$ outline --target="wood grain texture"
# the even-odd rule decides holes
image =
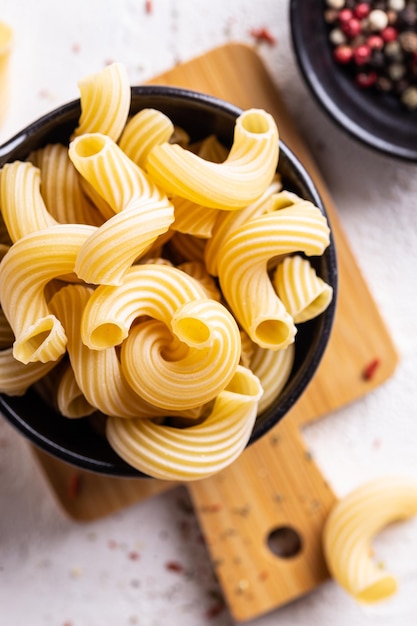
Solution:
[[[252,48],[237,43],[213,50],[154,79],[152,83],[175,85],[200,91],[223,98],[242,108],[257,107],[266,109],[276,117],[281,137],[301,160],[315,181],[327,208],[335,238],[339,267],[339,294],[334,327],[328,347],[317,372],[305,393],[285,419],[267,435],[244,452],[231,467],[212,478],[190,484],[188,488],[231,613],[236,620],[248,620],[290,601],[319,585],[328,575],[321,548],[321,534],[324,521],[335,500],[335,496],[306,448],[302,438],[302,427],[357,399],[375,389],[393,374],[398,358],[388,331],[349,247],[330,195],[312,156],[305,146],[281,98],[278,87],[274,85],[261,59]],[[173,487],[169,483],[108,478],[77,471],[40,452],[35,451],[60,504],[71,517],[80,520],[94,519]],[[269,547],[268,539],[275,530],[291,527],[301,540],[301,549],[289,559],[278,555]],[[365,380],[361,373],[374,358],[379,358],[379,366],[370,380]],[[71,497],[71,478],[76,471],[82,480],[77,497]]]

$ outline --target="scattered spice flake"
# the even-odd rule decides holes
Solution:
[[[82,485],[82,477],[79,472],[75,472],[70,475],[68,484],[67,493],[68,498],[71,500],[75,499],[79,495]]]
[[[214,513],[219,512],[222,508],[222,504],[220,503],[212,503],[214,504],[205,505],[200,508],[200,512],[205,513]]]
[[[78,567],[74,567],[70,570],[70,574],[71,578],[76,579],[81,577],[83,572],[82,573],[82,569]]]
[[[169,561],[165,564],[165,568],[169,571],[180,573],[184,571],[184,566],[180,563],[176,561]]]
[[[109,539],[107,544],[110,549],[116,549],[118,547],[118,543],[113,539]]]
[[[249,584],[248,580],[244,579],[243,579],[239,581],[237,586],[236,589],[236,593],[240,594],[245,592],[249,588]]]
[[[382,439],[378,437],[376,438],[375,438],[373,442],[373,446],[375,449],[379,449],[381,447],[382,443]]]
[[[224,602],[220,604],[216,604],[209,608],[206,612],[206,618],[209,619],[213,619],[217,617],[219,615],[225,610],[225,606]]]
[[[362,373],[362,376],[363,380],[368,381],[372,380],[374,376],[376,371],[380,365],[380,359],[378,358],[374,358],[364,369]]]
[[[132,551],[128,553],[128,558],[133,561],[136,561],[140,559],[140,557],[139,553],[135,551]]]
[[[80,44],[78,43],[74,43],[71,48],[71,49],[74,54],[78,54],[80,52],[81,48]]]
[[[52,94],[48,89],[44,88],[40,90],[39,91],[38,93],[40,98],[45,99],[51,100],[53,99],[53,95]]]
[[[268,579],[269,577],[269,572],[265,570],[263,570],[259,573],[258,578],[258,579],[262,582]]]
[[[253,28],[250,30],[250,34],[256,41],[261,42],[265,42],[272,46],[276,45],[276,38],[267,27],[262,27],[260,28]]]
[[[145,3],[145,10],[146,14],[152,14],[154,9],[153,2],[152,0],[146,0]]]

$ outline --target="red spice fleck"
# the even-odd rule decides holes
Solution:
[[[140,557],[139,553],[135,551],[130,551],[128,555],[129,559],[133,561],[136,561],[140,559]]]
[[[79,495],[82,484],[82,477],[80,473],[77,472],[72,474],[69,478],[67,493],[69,499],[74,499]]]
[[[266,580],[269,576],[269,572],[265,570],[262,570],[259,574],[259,579],[261,582]]]
[[[212,503],[214,504],[206,505],[204,506],[200,509],[202,513],[214,513],[219,512],[222,508],[222,504],[220,503]]]
[[[116,549],[118,545],[116,541],[114,539],[110,539],[109,541],[108,539],[108,547],[111,549]]]
[[[220,603],[214,605],[207,610],[206,614],[206,618],[209,619],[213,619],[223,612],[225,609],[225,605],[224,603]]]
[[[152,0],[146,0],[145,3],[145,11],[147,14],[151,14],[153,11],[153,4]]]
[[[184,569],[183,565],[181,563],[174,561],[168,561],[165,565],[165,566],[168,571],[177,572],[179,573],[183,571]]]
[[[380,364],[380,360],[379,358],[375,358],[365,367],[362,373],[362,376],[363,380],[367,381],[371,380],[374,376],[374,375]]]
[[[269,29],[265,27],[259,28],[253,28],[249,31],[251,36],[258,41],[262,41],[267,43],[272,46],[276,44],[276,39]]]
[[[71,48],[73,53],[76,54],[78,54],[80,52],[81,48],[80,44],[78,43],[74,43]]]
[[[377,437],[373,442],[373,446],[375,449],[379,449],[381,447],[382,443],[382,442],[381,438]]]
[[[43,88],[39,92],[39,96],[44,99],[49,99],[51,98],[51,94],[48,90]]]

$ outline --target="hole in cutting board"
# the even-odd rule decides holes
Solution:
[[[268,535],[267,542],[268,547],[275,556],[286,559],[296,556],[302,549],[302,539],[298,532],[290,526],[281,526],[272,530]]]

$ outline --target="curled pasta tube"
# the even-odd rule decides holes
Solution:
[[[215,301],[202,299],[190,302],[185,304],[175,312],[169,327],[158,320],[149,320],[133,326],[121,349],[121,363],[127,380],[136,393],[152,404],[168,411],[172,410],[179,411],[194,408],[215,398],[233,377],[239,362],[241,349],[239,329],[234,319],[224,306]]]
[[[146,316],[157,319],[168,325],[178,308],[192,300],[206,298],[206,293],[203,287],[193,278],[182,271],[169,265],[151,263],[131,267],[127,272],[123,283],[118,286],[109,286],[101,285],[95,290],[85,307],[81,323],[80,331],[83,343],[94,351],[118,345],[126,338],[133,322],[137,317]]]
[[[83,190],[78,173],[68,156],[68,148],[61,144],[49,144],[29,154],[28,159],[41,171],[41,181],[40,190],[46,206],[51,215],[60,223],[83,223],[98,226],[103,223],[104,217],[91,201]]]
[[[171,228],[176,231],[193,235],[197,237],[210,238],[217,219],[220,213],[224,213],[217,209],[209,208],[200,206],[189,200],[174,195],[171,199],[174,206],[175,212],[175,220]]]
[[[176,144],[166,143],[152,148],[146,161],[146,170],[160,187],[170,195],[179,195],[203,206],[227,210],[239,209],[252,202],[262,195],[274,176],[278,162],[279,142],[278,129],[271,115],[260,109],[251,109],[242,113],[236,120],[232,147],[224,163],[215,163],[205,160]]]
[[[51,314],[45,298],[44,289],[48,282],[53,279],[73,272],[76,256],[81,245],[94,232],[94,227],[85,225],[59,225],[31,233],[20,239],[10,248],[0,264],[0,299],[4,313],[12,328],[16,338],[13,348],[13,356],[23,363],[38,361],[45,362],[58,359],[65,351],[67,339],[63,327],[57,318]]]
[[[142,257],[157,239],[161,235],[167,232],[174,218],[172,205],[167,198],[152,198],[145,201],[141,199],[132,202],[128,208],[112,217],[99,227],[81,247],[77,256],[75,267],[76,275],[87,283],[96,284],[117,285],[122,282],[128,269],[136,259]]]
[[[117,144],[104,134],[96,133],[89,133],[73,139],[69,147],[69,156],[75,167],[81,175],[106,203],[110,206],[114,213],[118,213],[123,210],[134,200],[141,198],[145,200],[152,198],[158,199],[162,198],[162,194],[139,167],[128,158]]]
[[[77,383],[72,367],[68,365],[60,379],[57,391],[57,404],[60,414],[71,419],[76,419],[90,415],[96,411],[95,407],[89,404]]]
[[[318,208],[307,202],[302,202],[281,210],[256,217],[239,227],[224,244],[219,253],[219,280],[225,298],[238,321],[253,341],[263,348],[282,349],[288,346],[294,339],[296,331],[292,318],[275,292],[267,271],[268,260],[276,256],[301,251],[308,255],[321,255],[329,243],[330,232],[327,221]]]
[[[45,376],[57,363],[52,361],[45,363],[39,362],[24,364],[14,358],[13,354],[13,350],[11,347],[0,351],[0,392],[10,396],[20,396],[24,395],[30,386]]]
[[[217,397],[210,415],[202,422],[196,425],[179,429],[164,425],[159,425],[150,420],[121,420],[113,417],[107,421],[106,432],[109,443],[118,454],[131,465],[146,474],[162,480],[180,480],[191,481],[205,478],[218,472],[232,463],[241,453],[249,440],[256,418],[258,401],[262,394],[262,389],[258,379],[247,369],[239,365],[232,379],[223,391]]]
[[[310,320],[322,313],[331,302],[333,295],[333,291],[332,287],[319,277],[309,261],[298,255],[286,257],[277,267],[273,277],[273,284],[280,298],[283,302],[287,310],[292,316],[296,324]]]
[[[15,242],[26,234],[58,224],[48,211],[41,194],[40,187],[41,181],[40,170],[31,163],[18,161],[4,165],[0,172],[0,204],[4,221],[12,241]]]
[[[83,285],[69,285],[56,292],[49,303],[51,309],[64,326],[68,337],[68,343],[67,348],[76,383],[84,396],[87,403],[106,415],[111,415],[124,418],[161,416],[161,411],[150,406],[133,392],[132,388],[128,385],[123,374],[117,354],[113,348],[99,351],[91,350],[84,345],[80,337],[79,329],[83,311],[91,295],[91,289]]]
[[[140,111],[129,119],[118,142],[120,147],[123,151],[131,160],[144,169],[147,156],[153,146],[168,142],[174,131],[174,126],[171,120],[159,110],[148,108]]]
[[[386,526],[394,522],[406,519],[417,514],[417,482],[407,477],[399,476],[388,476],[375,479],[359,487],[336,503],[325,523],[323,534],[324,552],[330,572],[336,581],[360,603],[375,603],[391,596],[397,591],[397,582],[395,577],[380,566],[372,559],[371,540]]]
[[[295,358],[295,344],[293,343],[283,350],[270,350],[262,349],[254,343],[254,350],[250,360],[250,369],[260,380],[264,393],[259,403],[258,410],[258,414],[266,409],[279,397],[285,386],[289,378]]]
[[[74,137],[88,133],[98,132],[109,136],[114,142],[118,140],[127,120],[131,101],[131,91],[129,79],[125,66],[120,63],[113,63],[99,72],[84,77],[78,84],[80,93],[81,111],[78,125],[74,132]]]
[[[213,228],[212,236],[208,239],[204,251],[204,257],[207,269],[211,275],[218,276],[218,262],[219,252],[222,246],[235,230],[239,227],[255,217],[267,212],[273,198],[277,193],[281,187],[281,182],[276,176],[262,196],[252,203],[238,211],[233,211],[227,212],[223,211],[219,212],[216,222]]]

